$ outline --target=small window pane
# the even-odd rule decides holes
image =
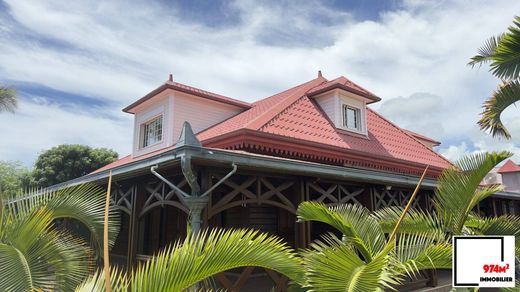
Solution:
[[[360,113],[359,109],[351,107],[344,105],[343,108],[344,122],[344,126],[349,129],[360,130],[360,125],[359,121],[360,117]]]
[[[162,116],[161,116],[145,124],[144,125],[142,131],[143,129],[143,147],[148,147],[146,146],[152,145],[162,140]]]

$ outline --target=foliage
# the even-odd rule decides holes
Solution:
[[[498,217],[484,218],[474,213],[473,209],[484,199],[501,190],[501,186],[481,187],[480,183],[488,172],[498,164],[511,156],[510,152],[492,152],[471,155],[463,158],[451,168],[443,172],[438,181],[438,185],[433,202],[436,212],[428,213],[420,210],[416,210],[408,216],[400,229],[400,233],[411,234],[427,234],[429,238],[451,240],[451,235],[515,235],[516,257],[520,257],[520,216],[508,215]],[[378,210],[374,213],[385,230],[397,221],[403,208],[394,207]]]
[[[5,111],[10,112],[14,112],[17,106],[16,91],[12,88],[8,87],[0,86],[0,113]]]
[[[0,282],[0,291],[30,291],[34,290],[57,291],[71,291],[85,279],[94,268],[94,252],[88,244],[81,239],[74,236],[66,229],[56,228],[56,220],[64,218],[70,218],[80,221],[90,230],[96,248],[102,246],[103,234],[104,192],[100,187],[89,185],[82,185],[55,191],[44,191],[37,193],[32,193],[7,201],[1,201],[0,207],[0,274],[3,278]],[[115,210],[111,210],[109,228],[110,233],[109,244],[112,246],[119,230],[119,217]]]
[[[28,169],[24,167],[18,162],[0,161],[0,195],[3,195],[4,198],[11,198],[21,194],[23,190],[26,190],[34,186],[34,182],[32,178],[31,173]]]
[[[33,175],[36,182],[40,187],[46,187],[70,180],[87,174],[118,159],[118,154],[112,150],[104,148],[92,148],[87,145],[60,145],[44,152],[40,154],[36,161]]]
[[[397,285],[401,283],[405,276],[415,277],[419,271],[426,269],[451,267],[451,246],[444,241],[439,241],[428,234],[417,233],[413,234],[399,233],[396,240],[388,241],[383,227],[376,216],[363,206],[357,205],[342,205],[330,207],[318,202],[302,202],[299,207],[297,213],[299,221],[316,221],[328,224],[342,232],[343,236],[340,240],[332,234],[330,234],[311,244],[311,248],[303,252],[303,264],[305,268],[305,278],[304,287],[312,291],[382,291]]]
[[[489,62],[492,74],[503,80],[498,88],[484,104],[481,118],[478,122],[482,130],[489,130],[493,136],[511,138],[510,134],[503,124],[500,118],[501,113],[509,106],[520,100],[520,17],[514,17],[513,25],[509,27],[507,32],[499,36],[492,37],[486,41],[484,45],[480,48],[477,55],[473,57],[469,63],[472,66],[481,65]]]
[[[227,230],[216,229],[209,231],[202,231],[197,234],[191,233],[183,240],[177,242],[161,251],[150,260],[138,266],[134,272],[127,275],[116,269],[111,270],[111,286],[116,291],[182,291],[211,276],[230,269],[248,266],[257,266],[267,268],[281,273],[298,282],[302,282],[303,273],[300,259],[291,248],[279,238],[251,230]],[[82,284],[76,291],[104,291],[104,274],[99,271]]]

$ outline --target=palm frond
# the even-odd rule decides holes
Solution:
[[[361,205],[351,204],[347,204],[329,207],[322,203],[316,202],[304,202],[299,205],[297,212],[298,220],[305,221],[315,221],[325,223],[335,228],[343,233],[345,239],[352,243],[363,256],[365,260],[370,261],[374,255],[383,250],[386,242],[385,236],[381,227],[375,218],[371,216],[370,211]]]
[[[36,209],[44,208],[52,213],[52,220],[63,218],[68,218],[77,220],[84,224],[92,234],[98,250],[102,250],[104,217],[104,205],[105,195],[104,191],[101,187],[91,184],[84,184],[54,191],[44,190],[40,190],[33,193],[29,193],[22,197],[9,201],[6,207],[6,212],[23,217]],[[109,216],[109,246],[112,247],[119,231],[119,213],[115,208],[111,208]]]
[[[454,234],[460,234],[467,218],[473,208],[483,199],[500,189],[497,187],[492,187],[479,189],[480,183],[488,172],[499,163],[512,155],[510,152],[491,152],[489,153],[480,153],[468,156],[463,158],[456,163],[456,166],[446,170],[442,173],[438,181],[438,187],[433,201],[437,211],[442,216],[449,233]]]
[[[502,85],[495,91],[493,93],[492,97],[485,101],[479,122],[478,123],[481,129],[485,131],[489,130],[493,137],[497,136],[509,139],[511,137],[509,132],[501,121],[501,115],[504,110],[511,105],[520,100],[520,82],[515,80],[516,81],[510,81]]]
[[[0,86],[0,112],[4,111],[13,112],[17,107],[16,91],[13,89],[9,87],[4,87]]]
[[[478,50],[478,54],[471,58],[471,61],[467,64],[473,67],[477,65],[481,66],[484,63],[491,61],[495,52],[497,46],[501,39],[502,39],[503,35],[498,35],[500,36],[495,36],[488,39]]]
[[[349,243],[340,241],[328,242],[326,243],[319,240],[311,244],[311,249],[302,253],[305,270],[305,287],[312,291],[381,291],[399,283],[397,279],[389,275],[390,273],[386,268],[389,261],[388,250],[381,252],[368,262],[361,259]]]
[[[466,225],[474,231],[474,234],[481,235],[511,235],[515,236],[515,253],[517,257],[520,257],[520,216],[514,215],[506,215],[498,217],[488,217],[484,218],[476,215],[472,215],[471,218],[467,220]]]
[[[414,234],[419,233],[423,234],[427,233],[428,236],[436,240],[441,241],[445,238],[444,223],[441,217],[437,216],[437,214],[433,212],[427,212],[417,209],[410,209],[404,218],[398,230],[398,234]],[[373,211],[373,215],[378,221],[385,233],[389,233],[392,231],[405,208],[398,206],[392,206]]]
[[[74,291],[79,292],[104,292],[106,291],[104,274],[104,270],[97,270],[94,274],[84,281],[81,285],[77,286]],[[128,279],[124,271],[118,268],[110,268],[110,277],[111,287],[113,291],[121,292],[125,291],[129,291],[129,286]]]
[[[414,234],[401,234],[399,237],[398,243],[395,250],[395,258],[396,260],[393,265],[393,269],[403,274],[407,274],[410,277],[415,277],[419,271],[427,269],[437,269],[441,268],[450,269],[452,266],[452,246],[447,242],[437,242],[427,233],[416,233]]]
[[[0,291],[32,291],[34,288],[30,268],[23,255],[18,249],[6,244],[0,243],[0,275],[2,275],[2,279],[0,282]]]
[[[492,73],[499,78],[509,80],[518,79],[520,75],[520,17],[516,16],[513,22],[513,25],[508,28],[508,30],[499,41],[492,58],[491,69]]]
[[[270,269],[278,272],[299,283],[303,283],[303,271],[300,258],[280,239],[257,231],[249,230],[224,230],[217,229],[210,231],[202,231],[197,234],[189,234],[184,241],[180,241],[155,255],[153,259],[139,266],[130,278],[131,291],[181,291],[211,276],[230,269],[248,266],[256,266]]]

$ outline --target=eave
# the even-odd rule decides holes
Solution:
[[[180,164],[180,158],[185,155],[189,155],[194,163],[198,165],[206,165],[228,167],[233,163],[237,165],[239,170],[248,169],[266,172],[286,173],[287,174],[318,177],[334,180],[343,180],[406,187],[415,187],[420,177],[413,175],[396,174],[380,171],[330,165],[277,157],[203,147],[183,146],[156,156],[133,162],[108,170],[90,174],[67,182],[50,187],[50,189],[59,189],[85,183],[93,183],[102,184],[107,183],[110,170],[112,173],[114,182],[150,173],[150,167],[157,165],[161,167],[170,167]],[[432,189],[436,187],[436,179],[426,178],[421,186]]]
[[[303,159],[314,159],[337,164],[343,161],[350,161],[357,168],[386,169],[387,172],[395,172],[400,169],[402,173],[417,175],[422,173],[426,165],[418,163],[395,158],[372,154],[368,154],[364,152],[308,141],[267,133],[245,129],[236,131],[210,139],[202,141],[203,145],[208,147],[234,149],[239,149],[248,145],[256,149],[263,149],[274,154],[278,153],[287,154]],[[430,166],[427,176],[436,177],[445,169],[433,166]]]
[[[209,99],[215,101],[227,104],[236,106],[244,109],[248,109],[253,106],[249,103],[227,97],[211,93],[206,91],[191,87],[187,86],[180,86],[182,85],[172,82],[167,82],[165,83],[138,100],[123,109],[123,112],[129,113],[133,113],[132,109],[144,102],[159,94],[165,90],[170,89],[181,92]]]

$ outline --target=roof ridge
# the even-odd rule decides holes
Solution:
[[[451,165],[453,165],[453,163],[443,156],[419,141],[418,139],[414,137],[403,129],[395,124],[391,121],[381,115],[374,110],[371,109],[367,107],[367,111],[368,110],[375,114],[379,117],[387,122],[398,130],[414,140],[415,141],[422,147],[433,153],[437,156],[441,158],[443,160],[447,162]]]
[[[244,128],[256,130],[262,127],[286,109],[297,101],[311,89],[322,84],[328,80],[323,77],[319,77],[306,82],[266,98],[259,101],[258,102],[265,101],[270,98],[286,93],[292,90],[295,91],[288,96],[283,98],[271,106],[258,116],[244,125]],[[321,82],[309,88],[305,86],[317,81]],[[277,111],[273,111],[281,105],[283,107]],[[305,91],[300,94],[300,90],[302,90],[305,89]],[[257,102],[253,105],[257,107]]]

